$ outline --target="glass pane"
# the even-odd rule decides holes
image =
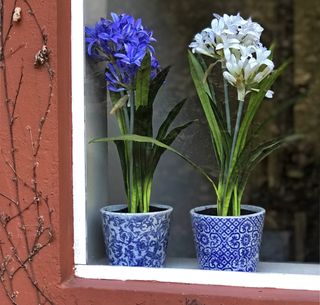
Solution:
[[[127,13],[143,19],[144,25],[153,30],[157,40],[156,47],[157,58],[162,66],[172,65],[171,73],[155,104],[155,115],[154,119],[156,127],[172,106],[184,97],[188,98],[187,105],[177,119],[176,124],[194,119],[200,120],[184,131],[174,145],[180,151],[186,154],[198,164],[207,169],[215,176],[217,172],[207,128],[189,73],[186,53],[187,47],[195,33],[208,26],[212,18],[211,12],[234,14],[240,11],[244,17],[252,16],[265,27],[264,42],[268,44],[275,40],[278,45],[278,63],[293,55],[295,34],[290,25],[296,21],[292,1],[269,1],[259,2],[251,0],[242,1],[232,0],[227,1],[187,0],[149,0],[95,1],[85,0],[85,24],[93,24],[101,17],[110,16],[110,12]],[[264,206],[268,210],[261,256],[264,261],[308,261],[319,262],[319,225],[316,218],[319,213],[319,158],[314,158],[312,163],[297,171],[292,170],[295,165],[290,160],[295,157],[297,148],[280,152],[277,156],[270,158],[258,168],[251,179],[245,199],[246,203]],[[172,205],[174,209],[168,253],[169,257],[195,257],[189,214],[189,210],[196,206],[214,203],[215,197],[207,182],[189,166],[168,151],[162,159],[157,170],[153,185],[152,202]],[[105,259],[100,224],[99,207],[108,204],[125,202],[120,165],[114,145],[109,145],[108,152],[104,145],[88,145],[87,176],[87,186],[89,262],[95,263],[99,259]],[[103,75],[97,75],[98,67],[88,61],[86,82],[87,124],[87,139],[102,135],[118,135],[117,125],[111,116],[105,117],[106,108]],[[275,88],[276,100],[265,106],[268,111],[292,97],[292,92],[299,93],[300,87],[296,85],[294,79],[296,71],[290,66],[285,80],[281,80]],[[273,133],[279,129],[287,133],[290,129],[298,130],[293,110],[289,110],[274,125],[270,125],[268,133]],[[300,199],[304,186],[308,187],[309,196]],[[306,154],[303,149],[300,158],[304,158]]]

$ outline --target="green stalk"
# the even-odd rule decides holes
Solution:
[[[235,147],[237,140],[237,138],[241,122],[241,119],[243,111],[244,101],[240,100],[239,99],[239,104],[237,114],[237,116],[235,128],[233,136],[232,146],[231,151],[229,163],[229,173],[232,166],[234,154]]]
[[[221,182],[221,178],[219,178],[218,186],[217,190],[216,194],[217,192],[217,215],[220,216],[222,212],[223,208],[223,200],[222,202],[223,197],[220,195],[224,193],[223,188],[223,183]]]
[[[230,110],[229,99],[228,84],[227,80],[223,77],[224,84],[224,88],[225,106],[226,117],[227,125],[227,130],[230,135],[231,135],[231,121]]]
[[[128,203],[130,213],[135,213],[137,212],[136,199],[134,195],[134,189],[133,182],[134,184],[134,179],[133,174],[134,176],[133,170],[134,162],[133,157],[134,159],[133,152],[133,141],[129,142],[129,190],[130,188],[129,205]],[[134,90],[131,89],[129,93],[130,109],[130,121],[129,132],[130,134],[134,134],[134,121],[135,105],[134,94]]]
[[[237,138],[241,122],[242,115],[243,111],[244,102],[243,100],[239,100],[238,110],[237,113],[237,117],[234,131],[232,145],[230,156],[228,171],[228,177],[232,171],[233,160],[235,147],[237,140]],[[224,200],[223,205],[223,215],[227,215],[229,206],[230,200],[231,195],[225,193],[223,199]],[[226,185],[225,190],[226,192],[228,188],[228,187]],[[228,200],[225,199],[228,198]],[[228,179],[229,181],[229,176]]]
[[[126,109],[122,112],[124,112],[124,122],[126,126],[126,130],[125,128],[126,131],[121,134],[127,134],[127,130],[129,130],[130,126],[129,128],[130,123],[130,119],[129,118],[127,109]]]
[[[152,181],[152,177],[150,180],[149,176],[144,182],[143,189],[143,212],[149,212],[149,206],[151,194]]]
[[[131,207],[131,198],[130,179],[130,173],[129,175],[130,167],[130,142],[126,142],[128,143],[124,143],[124,146],[126,158],[126,177],[127,189],[129,186],[129,190],[127,190],[127,196],[129,201],[128,206],[128,210],[130,213]],[[125,107],[124,112],[124,117],[126,125],[126,133],[124,134],[127,134],[130,128],[130,121],[127,107]],[[130,210],[129,208],[130,206]]]
[[[118,125],[121,135],[123,135],[128,134],[129,128],[129,118],[128,113],[127,106],[126,106],[119,109],[114,113],[117,120]],[[125,169],[126,167],[125,173],[123,176],[125,184],[125,189],[128,200],[129,200],[130,196],[129,183],[129,163],[130,159],[129,152],[129,143],[125,141],[124,145],[125,165]],[[123,97],[123,94],[121,94],[121,97]]]
[[[237,184],[235,184],[233,192],[233,216],[239,216],[240,214],[240,204],[238,196],[238,193]]]

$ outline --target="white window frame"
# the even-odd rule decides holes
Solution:
[[[169,263],[167,268],[118,267],[103,265],[87,265],[87,237],[86,214],[86,186],[85,175],[86,171],[85,158],[85,118],[84,95],[84,43],[83,0],[71,0],[72,16],[71,25],[72,31],[71,35],[72,49],[72,100],[73,154],[73,196],[74,226],[74,252],[75,276],[90,279],[123,280],[138,280],[195,284],[205,284],[230,286],[308,290],[320,290],[320,268],[318,264],[274,263],[260,263],[258,272],[254,273],[211,271],[197,269],[195,260],[189,259],[184,260],[178,259]]]

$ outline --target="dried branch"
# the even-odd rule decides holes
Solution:
[[[22,42],[16,49],[6,51],[9,40],[15,38],[11,35],[13,27],[21,20],[21,8],[16,6],[18,1],[12,0],[11,18],[7,30],[4,29],[4,14],[8,11],[4,8],[6,0],[0,0],[0,84],[3,89],[4,103],[0,105],[7,115],[7,124],[6,129],[8,142],[9,152],[5,154],[1,147],[0,150],[3,162],[11,172],[7,178],[13,187],[12,194],[8,195],[0,191],[0,198],[4,199],[8,207],[12,205],[15,211],[2,212],[0,216],[0,257],[0,281],[8,300],[13,304],[17,305],[17,293],[14,288],[14,279],[20,270],[29,281],[34,290],[37,304],[54,304],[40,286],[34,268],[34,258],[40,254],[54,239],[54,233],[52,223],[52,216],[53,210],[50,206],[48,196],[44,195],[38,182],[38,172],[39,162],[38,157],[44,132],[44,128],[49,116],[52,103],[54,74],[49,63],[50,52],[47,47],[48,37],[38,20],[37,16],[28,0],[20,0],[27,8],[30,15],[37,27],[41,42],[40,52],[37,57],[39,66],[48,77],[48,94],[43,113],[38,116],[38,130],[34,140],[31,127],[28,128],[31,146],[32,168],[31,177],[23,179],[19,173],[21,167],[28,166],[24,163],[18,165],[18,153],[17,149],[18,139],[16,135],[18,131],[15,122],[20,118],[16,115],[18,100],[20,103],[25,74],[23,57],[21,65],[14,97],[9,95],[9,87],[8,70],[11,66],[6,63],[10,59],[27,44]],[[27,210],[33,216],[34,225],[26,225],[25,217]],[[9,230],[10,222],[22,231],[15,237]],[[33,200],[27,201],[21,196],[22,192],[28,192]],[[4,252],[6,248],[10,249],[9,253]],[[28,158],[21,162],[29,162]],[[33,182],[28,184],[29,179]],[[45,219],[44,215],[49,215]],[[3,247],[4,243],[8,246]]]
[[[12,203],[16,205],[18,203],[12,199],[8,196],[0,192],[0,196],[4,197],[5,198],[11,202]]]
[[[10,33],[13,27],[14,21],[13,23],[12,17],[10,23],[10,24],[6,34],[4,38],[3,45],[3,47],[4,49],[7,42],[10,37]],[[11,16],[13,16],[17,3],[17,0],[14,0],[13,5],[13,7],[11,11]],[[3,7],[4,5],[4,1],[2,1]]]
[[[18,88],[17,88],[15,97],[13,103],[13,107],[11,115],[11,123],[12,125],[15,119],[15,111],[19,95],[20,95],[20,92],[22,84],[24,74],[24,70],[23,59],[22,60],[22,64],[20,70],[20,76],[18,84]]]

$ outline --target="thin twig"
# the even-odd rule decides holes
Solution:
[[[5,198],[11,202],[12,203],[16,205],[18,203],[12,199],[8,196],[4,194],[1,192],[0,191],[0,196],[4,197]]]
[[[25,42],[24,44],[20,44],[17,48],[13,49],[10,49],[9,54],[8,53],[7,57],[11,57],[12,56],[20,50],[26,47],[26,46]]]
[[[3,45],[3,49],[4,49],[8,40],[10,36],[10,33],[13,27],[13,21],[11,17],[10,21],[10,23],[6,34],[4,38]],[[14,0],[13,7],[11,11],[11,16],[12,18],[14,11],[14,10],[17,4],[17,0]]]
[[[44,44],[47,44],[47,35],[44,34],[44,30],[42,29],[36,16],[28,0],[23,0],[23,2],[27,5],[29,9],[29,13],[33,18],[41,35],[42,39],[42,43]]]
[[[13,107],[11,115],[12,120],[11,123],[12,125],[15,119],[14,114],[15,116],[15,111],[17,103],[20,93],[21,88],[24,75],[24,69],[23,60],[22,58],[22,62],[20,70],[20,76],[16,93],[15,97],[13,101]]]
[[[16,52],[24,47],[26,43],[21,44],[14,50],[6,52],[5,48],[8,41],[14,25],[12,18],[10,20],[8,28],[4,37],[4,0],[0,0],[0,63],[1,81],[3,89],[4,101],[3,105],[6,111],[8,124],[7,128],[9,144],[9,151],[6,157],[1,147],[0,149],[3,160],[12,173],[10,180],[14,187],[15,194],[14,199],[0,191],[0,197],[9,201],[9,204],[13,204],[17,212],[12,216],[5,213],[1,216],[2,231],[6,239],[11,250],[10,255],[5,255],[2,245],[0,243],[1,255],[0,268],[1,284],[4,289],[8,299],[13,305],[18,305],[15,300],[16,294],[13,285],[15,276],[19,270],[23,270],[26,277],[34,288],[36,293],[37,304],[47,304],[54,305],[53,301],[48,297],[43,289],[41,289],[37,280],[33,265],[34,257],[38,255],[41,251],[53,241],[52,210],[49,205],[48,196],[42,194],[37,181],[37,171],[39,163],[37,159],[44,126],[49,114],[52,101],[53,85],[53,79],[54,75],[49,63],[46,64],[49,81],[49,87],[47,103],[44,114],[40,117],[38,133],[35,142],[32,137],[31,128],[30,131],[33,163],[32,170],[32,185],[26,182],[19,174],[19,168],[17,165],[16,132],[16,118],[17,104],[20,97],[24,76],[24,72],[23,57],[15,96],[12,100],[9,95],[8,71],[7,70],[6,59],[11,58]],[[21,235],[27,255],[25,259],[22,259],[19,243],[20,238],[16,239],[8,229],[8,224],[14,220],[18,220],[18,225],[22,233]],[[41,38],[42,46],[47,45],[47,36],[41,26],[28,0],[22,0],[29,9],[29,13],[36,24]],[[36,206],[36,222],[35,229],[28,229],[25,223],[25,212],[29,210],[32,206]],[[23,187],[30,191],[33,195],[33,201],[23,207],[21,206],[24,201],[21,197],[21,188]],[[45,222],[40,212],[42,202],[48,213],[49,220]],[[11,261],[19,266],[11,273],[7,267]],[[14,0],[11,13],[11,17],[17,4],[17,0]]]

